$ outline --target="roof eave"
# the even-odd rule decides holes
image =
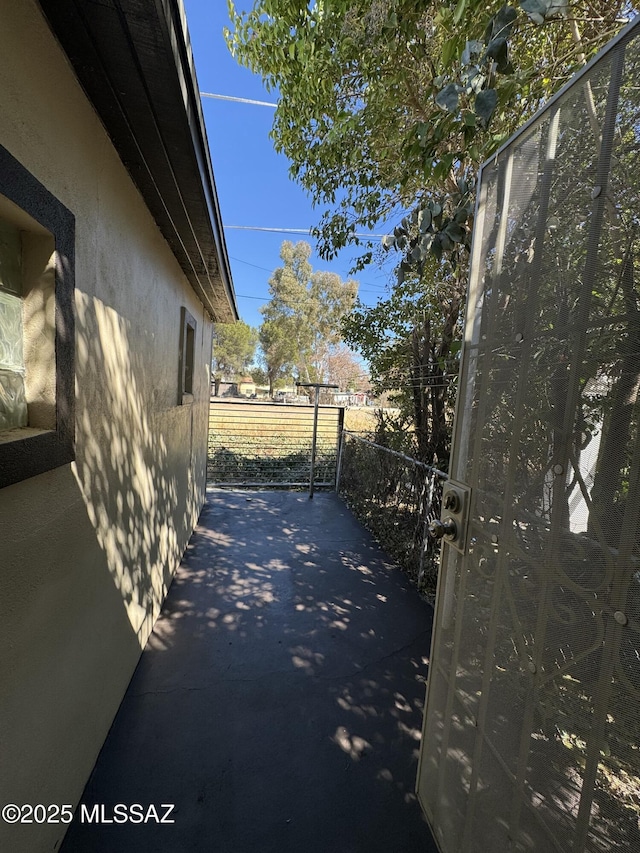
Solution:
[[[99,3],[87,3],[82,0],[39,0],[45,15],[121,158],[200,301],[217,322],[233,322],[239,318],[192,55],[182,0],[109,0]]]

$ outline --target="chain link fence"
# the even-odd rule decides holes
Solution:
[[[421,591],[430,596],[435,595],[439,558],[440,543],[428,535],[427,527],[430,521],[439,517],[444,483],[447,479],[447,474],[401,453],[387,449],[354,433],[344,430],[342,434],[337,490],[354,514],[372,533],[381,546],[409,575]]]

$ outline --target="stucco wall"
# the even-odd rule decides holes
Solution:
[[[76,804],[144,645],[203,502],[205,485],[211,324],[149,214],[33,0],[0,0],[0,142],[76,216],[76,462],[0,490],[0,803]],[[194,404],[177,406],[180,307],[184,305],[197,321]],[[0,849],[14,853],[52,850],[64,833],[65,825],[9,827],[0,821]]]

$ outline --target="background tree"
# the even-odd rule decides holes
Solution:
[[[272,319],[265,318],[259,329],[259,338],[269,386],[269,393],[272,397],[275,389],[279,381],[292,372],[296,361],[297,350],[295,341],[293,324],[287,316],[276,317],[275,312]]]
[[[334,346],[327,359],[327,371],[326,378],[329,383],[337,385],[342,392],[353,391],[369,391],[369,378],[362,365],[351,350],[342,343]]]
[[[260,332],[260,339],[271,383],[281,374],[295,366],[299,377],[304,381],[324,381],[328,368],[328,358],[341,340],[340,323],[353,305],[356,297],[357,285],[353,280],[343,282],[337,274],[312,270],[309,261],[311,246],[303,240],[295,244],[284,240],[280,254],[284,265],[275,270],[269,282],[270,301],[261,309],[264,319]]]
[[[256,385],[256,386],[263,387],[269,385],[269,379],[266,371],[263,367],[254,365],[250,366],[249,372]]]
[[[218,323],[214,324],[214,330],[212,354],[212,373],[217,387],[221,379],[235,379],[247,373],[249,367],[254,361],[258,339],[258,332],[243,321],[226,324]]]

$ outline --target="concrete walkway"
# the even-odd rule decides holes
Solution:
[[[399,571],[393,567],[335,494],[318,493],[311,502],[304,493],[212,491],[153,632],[83,796],[84,805],[105,804],[109,816],[115,803],[148,805],[175,804],[174,824],[100,825],[81,823],[76,815],[62,847],[63,853],[356,853],[437,853],[415,799],[414,787],[432,613]]]

